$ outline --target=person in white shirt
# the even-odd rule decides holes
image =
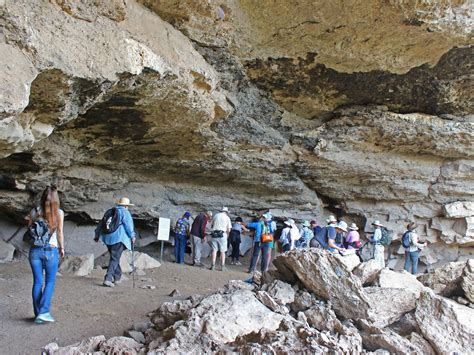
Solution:
[[[375,245],[374,246],[374,257],[375,261],[379,264],[381,268],[385,268],[385,264],[384,247],[380,242],[382,238],[382,233],[381,228],[383,225],[377,220],[371,224],[375,227],[374,233],[372,239]]]
[[[411,273],[415,275],[417,273],[417,269],[420,252],[426,245],[426,243],[418,243],[418,236],[416,232],[417,225],[413,221],[407,225],[407,230],[406,232],[409,239],[409,247],[405,249],[405,260],[404,269],[408,272],[410,272],[410,267],[412,268]]]
[[[231,221],[228,215],[229,211],[227,207],[223,207],[220,212],[215,215],[212,221],[211,246],[212,250],[211,257],[211,265],[210,270],[215,270],[215,264],[218,250],[220,252],[221,262],[221,271],[226,271],[225,262],[225,258],[227,250],[227,238],[232,227]]]

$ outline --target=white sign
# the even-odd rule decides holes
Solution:
[[[158,230],[157,240],[167,241],[169,240],[170,230],[170,219],[168,218],[164,218],[160,217],[159,219],[159,223]]]

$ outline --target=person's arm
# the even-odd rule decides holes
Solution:
[[[61,210],[59,213],[59,217],[57,231],[56,230],[58,244],[59,252],[61,258],[64,258],[65,254],[64,241],[63,228],[64,218],[64,214]]]
[[[382,233],[380,228],[378,228],[374,231],[373,238],[373,239],[375,242],[379,241],[382,237]]]
[[[411,241],[413,245],[420,249],[421,249],[427,245],[424,243],[418,243],[418,235],[416,233],[412,233],[411,237],[412,237]]]
[[[227,225],[226,232],[228,236],[232,228],[232,224],[230,219],[228,216],[227,221]]]
[[[206,227],[208,222],[208,218],[207,215],[204,219],[204,221],[200,221],[201,225],[201,232],[202,238],[200,239],[204,240],[205,239],[206,231]]]
[[[135,237],[134,224],[133,219],[130,212],[127,210],[128,211],[124,211],[123,222],[124,228],[126,232],[126,233],[131,240],[133,245],[135,242]]]
[[[242,227],[243,232],[249,232],[249,228],[248,230],[245,225],[242,223],[240,223]]]

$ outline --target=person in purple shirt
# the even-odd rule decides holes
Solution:
[[[358,228],[356,224],[352,223],[348,228],[350,231],[347,235],[344,242],[346,249],[358,249],[361,247],[360,236],[358,232]]]

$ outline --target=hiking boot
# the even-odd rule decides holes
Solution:
[[[243,264],[239,261],[237,261],[236,260],[235,265],[241,266]]]
[[[221,271],[224,272],[228,271],[228,269],[224,266],[222,266]]]
[[[114,284],[117,285],[121,284],[123,281],[123,279],[121,278],[117,280],[114,280]]]
[[[103,283],[104,286],[109,287],[113,287],[116,285],[111,281],[107,280],[106,279]]]
[[[235,261],[232,260],[230,263],[231,265],[235,265]]]
[[[213,271],[215,270],[215,265],[211,265],[210,270]]]
[[[50,313],[43,313],[45,314],[40,314],[36,317],[35,322],[35,323],[40,324],[47,322],[51,323],[55,322],[54,318],[52,317]]]

